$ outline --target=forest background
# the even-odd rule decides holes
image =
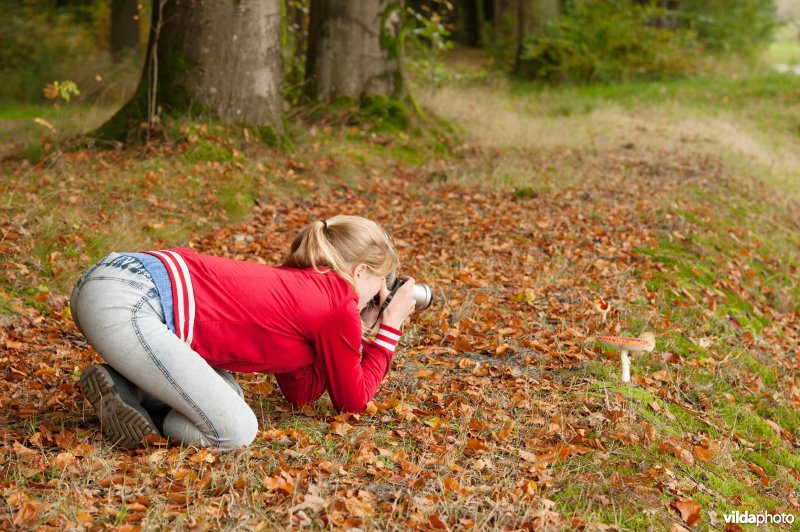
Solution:
[[[800,348],[800,287],[797,270],[800,235],[800,3],[795,0],[549,0],[197,2],[112,0],[2,0],[3,26],[0,30],[0,258],[0,417],[0,529],[274,528],[303,527],[406,529],[747,529],[753,525],[729,522],[736,512],[770,517],[770,528],[791,529],[800,507]],[[66,297],[80,272],[108,252],[189,245],[198,251],[275,264],[300,226],[340,212],[366,215],[383,223],[394,235],[406,272],[433,286],[436,304],[412,320],[390,374],[366,414],[337,414],[326,399],[297,412],[283,400],[271,375],[238,375],[262,426],[253,447],[227,455],[154,440],[138,451],[122,452],[105,443],[75,384],[96,355],[72,325]],[[634,357],[632,384],[620,383],[619,355],[596,342],[601,335],[637,336],[646,331],[656,333],[656,350]]]

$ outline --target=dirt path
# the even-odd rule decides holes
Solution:
[[[556,114],[533,93],[527,96],[511,96],[501,83],[499,87],[477,85],[418,90],[418,100],[423,106],[436,110],[437,114],[463,126],[472,142],[490,148],[514,148],[543,151],[562,149],[592,152],[598,150],[615,150],[623,147],[647,149],[668,160],[674,152],[689,157],[693,155],[720,158],[751,180],[762,182],[782,198],[800,202],[800,141],[795,137],[773,131],[763,132],[734,113],[736,112],[710,114],[672,100],[663,103],[641,104],[628,109],[613,103],[601,105],[587,113],[575,108]]]

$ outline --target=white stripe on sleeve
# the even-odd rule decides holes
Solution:
[[[389,351],[394,352],[396,348],[396,345],[390,344],[380,339],[378,339],[374,341],[374,343],[389,350]]]
[[[390,340],[397,342],[399,342],[401,336],[397,334],[393,333],[382,327],[379,330],[378,334],[385,337]]]

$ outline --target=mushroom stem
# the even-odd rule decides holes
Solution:
[[[621,378],[622,382],[626,383],[630,382],[630,361],[627,350],[620,350],[620,356],[622,367],[622,374]]]

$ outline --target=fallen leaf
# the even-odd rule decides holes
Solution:
[[[438,512],[433,512],[435,513],[430,514],[428,518],[430,524],[433,530],[449,530],[449,527],[442,521]]]
[[[444,486],[448,491],[453,492],[460,492],[460,486],[458,482],[455,478],[447,476],[442,481]]]
[[[125,507],[128,511],[135,512],[146,512],[147,510],[147,506],[138,502],[133,502],[125,505]]]
[[[24,504],[17,512],[15,515],[12,524],[18,527],[30,527],[37,523],[40,518],[40,514],[47,506],[43,503],[29,501]]]
[[[700,504],[693,500],[689,499],[678,499],[673,502],[675,507],[680,513],[681,517],[690,527],[701,521],[701,508]]]
[[[194,455],[189,458],[189,462],[193,464],[206,463],[212,464],[216,461],[217,457],[206,449],[203,448],[197,451]]]
[[[412,375],[415,378],[424,379],[428,379],[436,377],[436,372],[430,369],[421,369],[417,371]]]
[[[759,475],[761,481],[764,486],[770,486],[770,481],[766,473],[763,468],[753,463],[749,463],[748,466],[749,469]]]
[[[693,451],[694,449],[694,456],[699,460],[703,462],[709,462],[713,460],[715,456],[714,452],[707,448],[700,446],[694,446]]]
[[[634,433],[630,431],[617,431],[611,435],[611,438],[620,442],[626,445],[633,445],[638,444],[640,440],[639,436]]]
[[[473,346],[471,342],[464,336],[459,336],[454,343],[454,349],[458,352],[473,352]]]
[[[5,345],[7,349],[12,350],[19,350],[23,348],[24,344],[21,342],[15,341],[8,339],[5,340]]]
[[[474,456],[479,453],[486,452],[489,448],[485,441],[478,439],[469,439],[465,446],[463,451],[466,456]]]
[[[345,504],[350,514],[356,517],[369,517],[375,515],[375,511],[371,503],[368,501],[361,500],[354,497],[350,497],[345,500]]]
[[[282,476],[281,475],[277,475],[272,477],[264,477],[263,482],[264,486],[269,490],[279,490],[283,491],[288,494],[291,494],[295,492],[293,485]]]
[[[531,463],[535,463],[538,459],[536,454],[530,452],[522,449],[518,449],[517,451],[520,457],[524,460]]]
[[[335,421],[329,425],[329,432],[336,435],[341,436],[345,436],[353,430],[353,426],[345,422]]]
[[[53,465],[58,468],[63,469],[72,464],[76,461],[75,457],[72,453],[66,452],[62,452],[57,455],[53,461]]]

